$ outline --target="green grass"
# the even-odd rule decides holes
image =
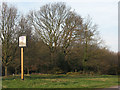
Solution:
[[[118,84],[118,78],[117,76],[107,75],[90,76],[74,75],[55,75],[45,74],[43,75],[37,75],[25,76],[25,80],[24,81],[20,79],[20,76],[13,76],[15,77],[11,76],[7,77],[8,78],[3,77],[2,86],[4,88],[107,88],[113,86],[117,86]]]

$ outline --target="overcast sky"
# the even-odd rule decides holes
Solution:
[[[70,6],[73,10],[74,10],[80,15],[84,18],[85,17],[88,15],[90,15],[93,20],[93,23],[96,23],[98,26],[98,30],[102,39],[104,40],[106,46],[111,50],[117,52],[118,50],[118,1],[120,0],[29,0],[29,3],[28,0],[0,0],[1,2],[6,1],[10,3],[11,3],[17,7],[20,12],[20,13],[24,13],[25,14],[29,12],[29,10],[37,10],[42,6],[48,3],[57,2],[66,2],[66,5]]]

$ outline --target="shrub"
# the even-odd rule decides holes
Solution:
[[[65,74],[69,75],[80,75],[82,73],[78,72],[69,72]]]

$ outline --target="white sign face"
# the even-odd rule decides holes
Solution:
[[[19,47],[26,47],[26,36],[20,36],[19,39]]]

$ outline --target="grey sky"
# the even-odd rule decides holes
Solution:
[[[29,3],[28,0],[3,0],[1,1],[6,1],[11,3],[15,5],[18,9],[20,12],[24,13],[24,14],[29,12],[29,10],[38,10],[41,6],[47,4],[45,3],[60,2],[66,2],[67,5],[72,7],[73,11],[74,10],[84,18],[85,17],[89,14],[92,18],[93,19],[93,23],[96,23],[98,26],[98,30],[100,33],[101,38],[105,41],[105,45],[108,46],[109,49],[116,52],[118,51],[118,1],[120,0],[29,0]]]

